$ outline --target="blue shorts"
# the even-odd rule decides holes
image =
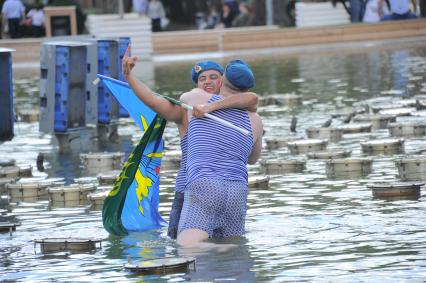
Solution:
[[[247,199],[248,187],[245,182],[213,179],[200,179],[191,183],[185,190],[184,203],[179,224],[178,232],[188,229],[199,229],[207,232],[210,237],[231,237],[242,236],[245,232],[245,219],[247,208]]]

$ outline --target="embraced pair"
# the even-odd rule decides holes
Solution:
[[[128,56],[126,51],[123,61],[123,71],[127,81],[139,98],[161,116],[176,123],[181,140],[182,161],[176,182],[176,192],[170,217],[169,237],[176,238],[178,243],[185,246],[191,246],[211,237],[225,237],[240,236],[244,234],[247,193],[247,163],[254,164],[259,157],[261,149],[263,126],[260,118],[255,112],[258,100],[257,95],[247,91],[255,85],[252,72],[245,62],[238,60],[230,61],[225,70],[218,64],[211,61],[198,62],[192,70],[192,80],[199,87],[183,94],[179,99],[195,108],[191,112],[171,103],[167,100],[157,96],[131,73],[137,58]],[[249,131],[251,135],[247,136],[224,126],[202,116],[208,112]]]

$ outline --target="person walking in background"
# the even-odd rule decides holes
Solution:
[[[2,11],[3,30],[5,31],[7,30],[11,38],[18,38],[21,36],[20,31],[20,25],[21,21],[25,18],[25,7],[21,1],[22,0],[5,0],[7,1],[3,4]]]
[[[28,12],[27,17],[27,19],[29,19],[31,23],[31,27],[32,35],[35,37],[42,37],[44,34],[44,27],[45,17],[42,4],[37,4]]]
[[[376,23],[380,21],[381,20],[379,10],[379,0],[368,0],[365,4],[365,10],[363,18],[363,22],[370,23]],[[390,14],[389,13],[389,9],[388,4],[382,6],[382,15]]]
[[[139,16],[146,15],[148,8],[148,0],[134,0],[132,1],[134,13],[135,12],[139,14]]]
[[[161,24],[161,20],[166,17],[165,16],[165,11],[162,2],[159,0],[152,0],[149,2],[148,9],[148,15],[151,19],[152,27],[152,32],[158,32],[162,30]]]
[[[413,12],[411,11],[410,6],[410,0],[389,0],[390,6],[391,14],[387,15],[383,15],[382,10],[381,12],[385,0],[379,0],[379,6],[378,10],[380,17],[383,20],[381,21],[398,20],[413,19],[417,18],[416,14],[415,14],[417,10],[417,1],[415,0],[411,0],[411,1],[413,8]]]

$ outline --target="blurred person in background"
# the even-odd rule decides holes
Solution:
[[[29,24],[31,27],[31,32],[34,37],[40,37],[44,36],[44,27],[45,17],[43,9],[43,5],[39,3],[36,3],[32,9],[28,12],[27,17],[26,19],[29,20]]]
[[[22,0],[8,0],[3,4],[2,11],[2,20],[3,24],[2,29],[3,31],[8,32],[11,38],[17,38],[21,37],[20,28],[21,23],[25,17],[25,7],[21,1]]]
[[[364,5],[362,0],[350,0],[350,8],[351,22],[355,23],[360,21],[361,23],[364,12],[363,14],[363,5]]]
[[[363,18],[363,22],[370,23],[375,23],[380,21],[379,4],[379,0],[367,0],[365,4],[365,10]],[[382,11],[381,11],[383,15],[389,14],[389,4],[386,0],[386,5],[382,5]]]
[[[219,24],[221,19],[220,16],[220,15],[217,9],[217,6],[213,4],[210,5],[210,10],[209,14],[207,18],[206,28],[209,29],[213,29],[215,28],[217,24]]]
[[[222,5],[222,10],[221,21],[225,28],[229,28],[232,27],[232,23],[234,19],[234,16],[232,12],[231,13],[231,8],[228,3],[227,5],[226,3]]]
[[[417,1],[415,0],[411,0],[413,11],[411,11],[410,6],[410,0],[389,0],[391,14],[385,15],[384,16],[381,10],[384,5],[385,0],[379,0],[379,6],[378,10],[380,17],[383,21],[396,20],[414,19],[417,18],[416,14],[415,14],[417,10]]]
[[[249,26],[253,25],[254,21],[254,17],[253,10],[251,5],[245,2],[241,2],[239,6],[240,13],[238,15],[233,21],[232,24],[233,27],[238,27]]]
[[[148,8],[148,0],[132,0],[133,8],[134,11],[140,15],[138,16],[146,15]]]
[[[240,13],[239,6],[239,5],[238,1],[234,0],[223,0],[223,4],[227,4],[229,7],[234,18]]]
[[[151,19],[152,28],[152,32],[158,32],[162,30],[161,21],[161,20],[165,18],[165,11],[162,2],[159,0],[152,0],[149,2],[147,14]]]

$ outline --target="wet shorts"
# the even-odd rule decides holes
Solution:
[[[248,189],[246,183],[239,181],[232,181],[212,179],[200,179],[191,183],[185,190],[184,203],[181,216],[179,223],[179,233],[184,230],[189,229],[199,229],[207,232],[210,237],[227,237],[242,236],[245,231],[245,219],[247,208],[247,195]]]

